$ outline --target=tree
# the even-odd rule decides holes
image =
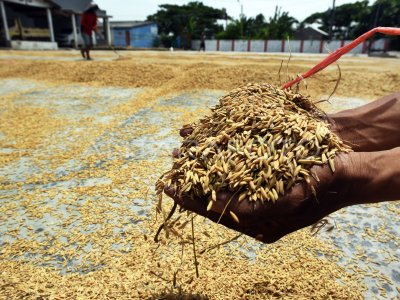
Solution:
[[[267,34],[269,39],[285,39],[292,36],[294,32],[294,25],[298,23],[296,19],[290,16],[288,12],[282,12],[280,7],[276,6],[275,12],[274,16],[270,18],[268,23]]]
[[[298,23],[297,20],[290,16],[288,12],[281,12],[280,8],[276,7],[274,16],[269,19],[269,22],[266,22],[264,15],[260,14],[253,18],[254,17],[247,18],[243,16],[238,20],[234,20],[228,24],[226,30],[217,34],[217,38],[222,39],[272,39],[283,39],[292,36],[294,29],[294,25]]]
[[[400,0],[378,0],[371,6],[369,19],[373,21],[369,24],[373,24],[372,27],[380,26],[393,27],[400,27]],[[400,50],[400,37],[394,37],[389,37],[390,41],[390,48],[393,49]]]
[[[371,6],[370,13],[370,18],[374,18],[374,22],[375,26],[398,27],[400,27],[400,1],[396,0],[378,0]]]
[[[268,25],[263,14],[259,14],[254,18],[248,18],[246,22],[244,24],[244,34],[250,38],[254,38],[256,39],[261,38],[265,38],[264,34],[267,30]]]
[[[366,18],[369,14],[368,0],[360,1],[359,2],[344,4],[335,8],[334,18],[333,23],[333,36],[337,38],[345,38],[354,34],[353,30],[357,30],[357,27],[363,27]],[[328,11],[315,13],[305,19],[302,23],[303,26],[305,23],[309,24],[316,23],[320,24],[320,29],[329,32],[329,28],[331,24],[332,8],[326,10]]]
[[[181,38],[184,47],[190,47],[190,43],[192,39],[199,39],[203,32],[208,36],[212,36],[222,30],[222,26],[217,24],[217,20],[230,18],[228,17],[225,9],[217,9],[207,6],[200,2],[190,2],[185,5],[176,5],[164,4],[159,6],[160,8],[156,13],[147,17],[148,21],[153,21],[157,23],[161,37],[169,36],[171,32],[174,38],[179,37]]]
[[[242,25],[240,20],[235,20],[227,24],[225,31],[220,31],[216,36],[217,39],[241,39]]]
[[[353,3],[344,4],[335,8],[335,16],[333,22],[333,36],[337,39],[353,39],[376,26],[400,27],[400,0],[377,0],[371,5],[369,5],[368,0],[364,0]],[[316,23],[320,24],[320,30],[329,31],[330,19],[332,13],[332,9],[328,9],[327,11],[314,13],[305,19],[301,24],[302,27],[308,24]]]

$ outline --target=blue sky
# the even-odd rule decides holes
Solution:
[[[283,11],[288,11],[293,16],[300,21],[315,12],[324,11],[332,6],[332,0],[244,0],[232,0],[203,0],[202,2],[206,5],[218,8],[226,8],[229,15],[237,18],[240,13],[240,3],[242,4],[245,16],[254,16],[262,12],[267,19],[273,15],[276,5],[281,6]],[[190,2],[182,0],[165,0],[163,1],[155,0],[94,0],[102,9],[106,9],[108,13],[113,16],[113,20],[144,20],[148,15],[156,12],[159,4],[176,4],[181,5]],[[336,0],[336,6],[346,3],[352,3],[358,0]]]

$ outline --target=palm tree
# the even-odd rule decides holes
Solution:
[[[298,22],[295,18],[294,18],[290,16],[288,12],[283,12],[282,14],[280,7],[276,6],[275,12],[274,16],[269,19],[268,28],[268,38],[273,39],[281,39],[285,38],[290,37],[293,35],[294,29],[294,25],[299,23]]]

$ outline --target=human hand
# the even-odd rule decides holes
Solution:
[[[357,108],[343,111],[334,114],[328,115],[328,121],[332,124],[332,129],[346,144],[350,145],[355,152],[362,152],[379,151],[391,149],[400,146],[400,135],[397,133],[400,126],[400,92],[383,97]]]
[[[217,201],[213,202],[211,209],[207,212],[208,198],[191,199],[185,196],[179,197],[174,189],[167,187],[164,192],[176,201],[180,206],[240,232],[267,243],[273,242],[279,239],[284,235],[315,223],[327,215],[343,207],[344,202],[340,200],[345,197],[347,187],[341,178],[344,173],[346,159],[337,159],[336,172],[333,174],[329,166],[316,166],[311,169],[313,175],[310,179],[310,183],[304,182],[299,183],[278,199],[276,203],[244,200],[238,201],[239,196],[230,191],[217,191]],[[185,137],[192,132],[192,128],[187,126],[180,130],[180,136]],[[174,149],[173,156],[177,158],[179,154],[178,149]],[[231,216],[231,212],[238,218],[239,222]]]
[[[230,191],[220,191],[216,194],[217,199],[207,212],[208,198],[192,199],[184,196],[180,197],[176,194],[174,189],[167,187],[164,192],[181,206],[186,209],[208,218],[214,221],[266,243],[271,243],[276,241],[287,234],[315,223],[329,214],[345,206],[349,188],[344,179],[345,169],[352,167],[345,164],[347,158],[336,158],[336,172],[332,173],[331,169],[327,166],[314,166],[312,170],[315,178],[311,178],[310,183],[300,182],[278,199],[275,203],[271,202],[263,203],[259,201],[250,201],[246,199],[238,202],[238,195]],[[239,222],[232,217],[231,212],[237,217]]]
[[[208,198],[191,199],[184,196],[180,198],[171,187],[166,187],[164,191],[169,196],[178,204],[184,208],[206,217],[227,227],[245,234],[266,243],[271,243],[290,233],[313,224],[333,212],[347,206],[359,204],[386,201],[392,201],[400,199],[400,147],[385,151],[371,152],[353,152],[339,155],[335,159],[335,173],[331,171],[328,166],[314,166],[311,170],[314,175],[308,183],[304,181],[297,184],[274,203],[270,202],[264,204],[259,201],[250,201],[246,198],[239,203],[237,195],[230,191],[221,191],[217,193],[217,200],[213,204],[210,211],[207,211]],[[230,212],[237,216],[239,222],[235,221]]]
[[[329,214],[346,206],[357,204],[400,199],[400,195],[397,188],[400,184],[400,164],[398,159],[400,155],[400,147],[387,151],[371,152],[389,149],[400,145],[400,139],[398,134],[393,135],[400,118],[400,93],[388,96],[359,108],[342,112],[332,115],[333,129],[344,140],[356,142],[353,146],[355,151],[372,151],[370,152],[356,152],[338,155],[335,160],[336,172],[332,173],[328,166],[314,166],[311,170],[314,176],[309,183],[303,182],[299,183],[273,203],[262,204],[258,201],[238,200],[238,196],[229,191],[221,191],[217,193],[217,200],[207,212],[208,199],[197,199],[179,198],[173,189],[167,187],[164,192],[171,197],[182,207],[220,223],[230,228],[268,243],[274,242],[289,233],[313,224]],[[191,133],[192,129],[186,125],[180,132],[183,137]],[[381,121],[377,124],[365,122],[364,119]],[[237,216],[239,224],[231,217],[230,212]],[[178,151],[174,149],[174,155],[179,156]],[[382,119],[382,115],[386,115],[386,119]]]

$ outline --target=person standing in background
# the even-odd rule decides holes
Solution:
[[[82,14],[81,23],[81,31],[82,37],[84,44],[83,48],[81,49],[81,53],[84,59],[91,60],[90,53],[91,48],[92,50],[93,44],[92,35],[93,31],[97,33],[98,29],[97,28],[97,17],[96,13],[99,8],[96,4],[91,4],[87,10]]]
[[[203,50],[205,53],[205,41],[206,37],[204,31],[201,35],[200,47],[199,51]]]

